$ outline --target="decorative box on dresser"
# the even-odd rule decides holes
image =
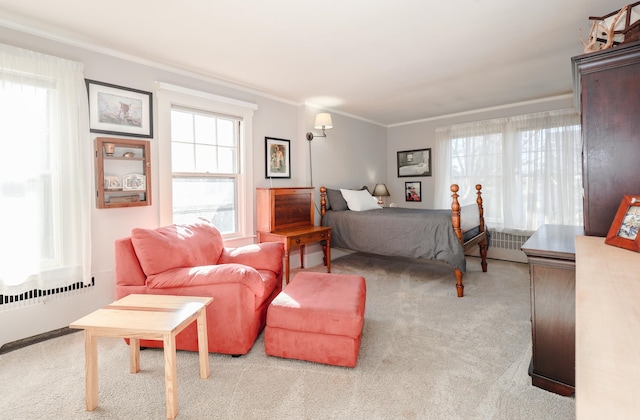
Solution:
[[[285,252],[285,282],[289,284],[290,262],[290,249],[298,246],[300,253],[300,266],[304,269],[304,251],[307,244],[321,243],[324,256],[324,263],[329,273],[331,264],[330,255],[330,249],[331,227],[314,226],[314,187],[297,187],[293,188],[257,188],[256,192],[257,210],[257,232],[258,242],[278,242],[283,243]]]
[[[521,246],[528,258],[530,273],[531,317],[532,339],[532,358],[529,370],[533,385],[564,396],[573,395],[575,387],[575,238],[584,234],[583,227],[559,225],[543,225]]]
[[[578,420],[622,419],[639,418],[640,409],[640,253],[607,245],[602,237],[577,237],[576,242],[576,415]]]
[[[586,235],[606,237],[619,205],[624,195],[640,195],[640,88],[640,41],[621,45],[600,51],[582,55],[572,58],[574,79],[574,91],[576,106],[581,112],[583,147],[584,225]]]

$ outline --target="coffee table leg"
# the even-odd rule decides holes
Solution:
[[[135,339],[131,338],[130,341],[130,373],[135,373],[139,372],[140,368],[140,343],[139,339]]]
[[[208,348],[207,326],[206,317],[206,306],[200,310],[197,319],[198,343],[199,353],[200,375],[201,378],[204,379],[208,378],[210,373],[209,369]]]
[[[178,412],[177,381],[177,370],[176,353],[175,334],[170,333],[164,335],[164,350],[165,372],[166,398],[166,402],[167,406],[166,411],[167,418],[173,419],[177,416]]]
[[[97,337],[95,337],[90,329],[85,329],[85,354],[86,404],[86,411],[92,411],[96,409],[98,405],[98,374],[97,351]]]

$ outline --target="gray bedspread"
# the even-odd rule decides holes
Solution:
[[[452,226],[450,210],[430,210],[399,208],[395,207],[363,211],[327,211],[322,221],[322,225],[332,227],[331,245],[355,251],[383,255],[442,261],[463,272],[467,271],[463,247],[456,236]]]

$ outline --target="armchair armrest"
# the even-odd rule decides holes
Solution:
[[[242,264],[226,263],[223,264],[193,267],[178,268],[169,270],[160,274],[152,275],[147,278],[147,287],[151,289],[184,289],[188,288],[209,287],[226,284],[242,284],[249,288],[256,297],[263,297],[267,291],[262,277],[258,271],[252,267]]]
[[[268,270],[277,273],[281,273],[283,265],[284,248],[283,244],[274,242],[265,242],[261,243],[248,245],[236,248],[225,248],[220,257],[217,264],[226,264],[233,263],[246,265],[254,268],[258,270]]]

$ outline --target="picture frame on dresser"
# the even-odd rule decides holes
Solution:
[[[152,93],[136,89],[85,79],[89,100],[90,132],[144,138],[153,138],[152,107]]]
[[[640,252],[640,196],[625,195],[622,200],[605,240],[606,244],[638,252]]]
[[[290,144],[290,140],[270,137],[265,137],[265,178],[291,178]]]

